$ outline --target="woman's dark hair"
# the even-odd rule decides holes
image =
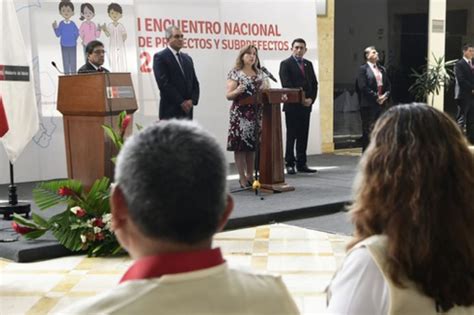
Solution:
[[[93,6],[91,5],[93,4],[87,3],[83,3],[82,5],[81,3],[81,7],[80,10],[83,15],[84,13],[85,8],[87,8],[95,14],[95,10]],[[85,19],[84,16],[81,16],[80,19],[82,21]]]
[[[469,151],[467,141],[455,122],[445,114],[432,107],[422,104],[411,104],[393,107],[383,114],[376,123],[371,138],[371,143],[361,159],[360,170],[355,185],[355,200],[350,208],[353,222],[355,226],[355,239],[347,246],[351,248],[357,243],[373,235],[382,234],[388,236],[387,251],[388,272],[391,280],[397,285],[403,287],[403,279],[412,280],[424,294],[434,299],[439,307],[445,312],[455,305],[464,306],[474,306],[474,155]]]

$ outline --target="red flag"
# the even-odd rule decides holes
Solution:
[[[8,132],[9,128],[7,119],[6,114],[4,108],[2,96],[0,94],[0,138],[2,137]]]

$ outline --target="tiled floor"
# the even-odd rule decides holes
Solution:
[[[227,260],[231,266],[281,274],[300,309],[303,314],[322,314],[325,308],[325,297],[324,290],[344,256],[344,248],[349,237],[319,232],[282,224],[275,224],[220,233],[215,237],[215,245],[221,247]],[[83,256],[74,256],[34,263],[21,264],[0,260],[0,314],[60,314],[62,308],[81,299],[114,287],[123,273],[132,262],[128,257],[114,258],[87,258]]]

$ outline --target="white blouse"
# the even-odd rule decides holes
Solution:
[[[329,286],[327,314],[333,314],[356,315],[365,315],[370,314],[375,315],[388,313],[389,303],[389,289],[382,273],[378,268],[371,256],[367,248],[361,247],[352,251],[345,259],[342,266]]]

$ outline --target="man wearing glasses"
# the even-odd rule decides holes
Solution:
[[[89,42],[86,47],[87,61],[78,71],[78,73],[105,72],[111,72],[102,66],[104,62],[105,52],[103,43],[94,39],[93,41]]]
[[[183,34],[180,29],[175,26],[170,26],[165,31],[165,36],[168,42],[168,47],[154,55],[153,69],[160,93],[160,98],[159,119],[169,119],[173,118],[182,119],[188,119],[192,120],[193,114],[193,107],[198,104],[200,90],[193,63],[192,58],[187,54],[180,52],[184,44]]]

